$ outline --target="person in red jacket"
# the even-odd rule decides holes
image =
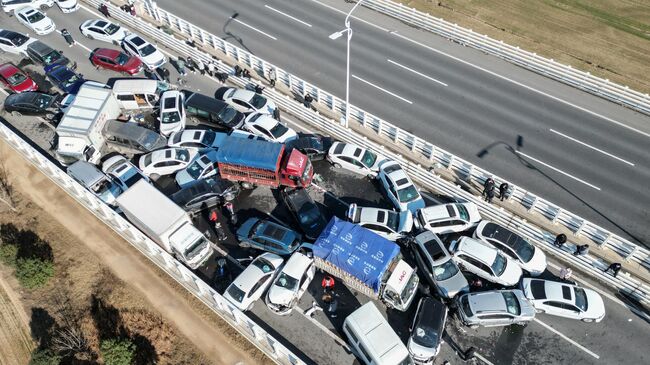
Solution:
[[[335,283],[334,279],[332,276],[328,275],[326,275],[323,279],[321,283],[322,289],[323,287],[324,292],[333,291]]]

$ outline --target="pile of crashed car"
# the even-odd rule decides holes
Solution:
[[[185,90],[179,91],[158,80],[125,77],[112,79],[106,84],[87,81],[69,66],[70,61],[48,45],[12,30],[0,30],[0,48],[7,52],[24,55],[43,67],[46,75],[65,97],[38,92],[39,85],[10,62],[0,66],[0,80],[11,93],[4,102],[4,110],[16,115],[41,115],[57,123],[56,158],[66,167],[69,174],[107,204],[122,212],[129,220],[169,252],[194,269],[214,257],[202,234],[191,231],[193,244],[178,245],[172,228],[187,225],[192,215],[234,200],[242,189],[271,187],[279,190],[284,203],[294,215],[299,232],[272,219],[243,218],[235,233],[240,245],[261,253],[227,287],[222,295],[244,312],[264,295],[268,309],[282,316],[290,313],[311,282],[318,268],[338,278],[353,290],[360,291],[394,309],[406,312],[418,288],[425,294],[417,305],[408,343],[404,345],[371,300],[346,318],[342,329],[357,356],[366,364],[430,363],[438,353],[449,307],[466,326],[487,326],[526,325],[540,312],[588,322],[600,322],[605,314],[604,304],[598,293],[566,281],[536,278],[546,271],[546,257],[540,249],[506,227],[482,219],[475,203],[456,201],[427,207],[418,189],[399,163],[370,150],[317,135],[300,135],[280,121],[275,102],[253,91],[226,87],[216,90],[214,97]],[[393,208],[387,209],[350,204],[346,216],[326,219],[308,192],[315,172],[311,160],[328,160],[333,167],[376,180]],[[122,50],[107,48],[93,50],[90,60],[95,66],[134,76],[144,69],[155,70],[168,62],[165,56],[146,40],[105,19],[82,22],[80,29],[89,38],[122,46]],[[42,35],[55,30],[54,22],[41,25],[45,15],[28,6],[15,9],[19,20]],[[173,180],[175,187],[162,193],[155,185],[161,179]],[[486,286],[471,286],[468,278],[486,280]],[[373,281],[368,281],[369,272],[381,264]],[[138,216],[147,210],[151,210],[151,220]],[[184,211],[175,215],[161,212],[164,206],[166,211]],[[352,258],[361,260],[346,266]],[[358,274],[359,266],[369,270]]]

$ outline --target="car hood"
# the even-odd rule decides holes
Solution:
[[[594,319],[598,321],[604,317],[606,312],[604,303],[601,296],[597,293],[588,289],[584,289],[587,299],[587,311],[584,313],[584,317]]]
[[[443,295],[448,298],[452,298],[461,292],[469,292],[469,285],[465,277],[460,270],[455,275],[448,279],[443,281],[438,281],[438,285]]]
[[[520,266],[513,260],[507,257],[507,265],[505,271],[500,275],[498,279],[508,286],[517,284],[522,276],[522,270]]]
[[[271,304],[279,305],[288,306],[295,296],[297,292],[275,285],[275,282],[270,288],[267,294],[268,300]]]
[[[31,26],[35,29],[40,30],[44,30],[54,25],[54,23],[50,18],[46,17],[35,23],[31,23]]]
[[[149,65],[157,65],[165,60],[165,56],[158,50],[145,57],[142,57],[142,60]]]
[[[414,222],[413,215],[409,212],[402,212],[398,215],[400,215],[400,224],[397,231],[401,232],[408,233],[412,230]]]
[[[421,196],[420,194],[420,197],[413,201],[409,202],[406,206],[406,210],[410,211],[412,215],[415,215],[418,210],[425,207],[425,202]]]
[[[440,342],[439,340],[435,347],[431,348],[419,345],[410,337],[407,345],[409,353],[415,358],[422,360],[427,359],[434,357],[438,354],[440,347]]]
[[[546,270],[547,264],[546,256],[542,250],[536,247],[534,254],[530,261],[526,263],[523,263],[522,268],[530,273],[535,276],[539,275]]]

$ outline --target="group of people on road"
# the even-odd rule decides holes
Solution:
[[[494,180],[490,177],[484,181],[483,190],[482,194],[485,200],[489,203],[491,203],[493,198],[496,196],[496,184]],[[509,185],[507,182],[503,182],[498,186],[499,199],[502,201],[507,198],[507,194],[509,189]]]

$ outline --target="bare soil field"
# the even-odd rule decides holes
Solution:
[[[23,290],[11,276],[10,268],[4,267],[0,273],[19,295],[23,313],[22,323],[18,311],[5,320],[7,304],[6,295],[0,295],[0,319],[3,324],[10,323],[13,336],[7,339],[0,333],[0,354],[7,355],[5,342],[24,343],[25,351],[7,364],[26,364],[25,355],[31,351],[33,339],[37,346],[47,345],[56,329],[69,322],[75,323],[81,330],[88,343],[89,352],[77,356],[78,363],[92,364],[99,360],[99,344],[102,339],[117,337],[129,337],[136,345],[136,364],[271,364],[270,360],[183,288],[162,272],[120,237],[92,215],[0,140],[0,161],[4,161],[13,188],[18,211],[14,212],[0,207],[0,236],[8,231],[33,232],[51,245],[55,267],[55,275],[45,287],[33,290]],[[14,332],[13,327],[24,329]]]
[[[31,352],[35,345],[30,335],[29,328],[29,319],[20,301],[20,294],[15,291],[13,287],[18,285],[14,279],[12,284],[9,271],[2,268],[0,271],[0,365],[26,364],[30,357]]]
[[[474,0],[397,0],[402,3],[493,38],[558,61],[645,93],[650,92],[650,75],[647,71],[650,63],[650,1],[644,0]]]

